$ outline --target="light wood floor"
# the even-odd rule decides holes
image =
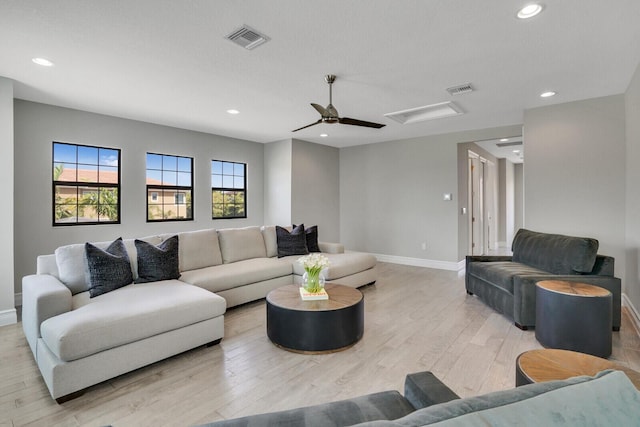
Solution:
[[[401,390],[406,373],[431,370],[457,393],[464,397],[513,387],[515,379],[514,362],[518,353],[540,347],[532,331],[520,331],[511,322],[464,292],[464,278],[454,272],[380,263],[378,283],[361,289],[365,297],[365,331],[363,339],[349,350],[326,355],[303,355],[288,352],[275,347],[265,335],[265,300],[228,310],[225,320],[225,337],[220,345],[209,348],[201,347],[93,387],[77,399],[58,406],[50,397],[40,376],[19,324],[0,327],[0,426],[147,426],[188,426],[215,420],[326,402],[389,389]],[[612,360],[640,371],[640,340],[625,311],[621,331],[614,333]]]

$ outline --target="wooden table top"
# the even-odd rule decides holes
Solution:
[[[571,377],[584,375],[593,376],[601,371],[610,369],[623,371],[629,378],[638,390],[640,390],[640,373],[631,369],[602,358],[582,353],[572,351],[555,349],[542,349],[528,351],[523,353],[518,357],[517,362],[520,371],[533,382],[540,382],[556,380],[563,380]]]
[[[329,296],[329,300],[319,300],[305,301],[301,299],[299,291],[299,285],[289,285],[283,286],[269,292],[266,298],[268,303],[283,308],[291,310],[310,311],[323,311],[338,310],[355,305],[363,299],[362,293],[357,289],[334,283],[325,283],[325,290]]]
[[[550,291],[571,295],[590,297],[603,297],[611,293],[606,289],[593,285],[577,282],[557,280],[545,280],[543,281],[537,282],[537,286]]]

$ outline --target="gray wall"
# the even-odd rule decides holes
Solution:
[[[340,150],[340,239],[348,248],[385,255],[456,263],[465,256],[458,251],[459,227],[458,154],[457,143],[498,137],[522,131],[520,126],[455,133],[345,148]],[[453,193],[453,201],[443,201],[443,193]],[[421,249],[422,242],[426,243],[426,250]]]
[[[263,144],[90,113],[19,100],[14,101],[15,126],[15,264],[16,292],[21,292],[21,277],[35,272],[36,255],[52,253],[56,247],[67,244],[142,236],[151,234],[207,228],[223,228],[263,224]],[[52,141],[58,141],[117,148],[122,150],[121,181],[121,224],[53,227],[51,205]],[[155,223],[146,223],[145,157],[148,152],[194,157],[194,221]],[[210,162],[212,158],[247,163],[247,219],[211,220],[211,197]]]
[[[296,139],[289,139],[265,144],[264,164],[265,223],[284,226],[303,223],[306,227],[318,225],[319,240],[329,242],[340,242],[339,225],[339,193],[340,189],[339,162],[339,149]]]
[[[264,218],[265,224],[276,225],[291,224],[291,207],[292,199],[291,195],[292,187],[291,181],[292,171],[292,140],[284,140],[265,144],[264,149]]]
[[[5,196],[3,200],[4,208],[0,210],[0,250],[0,326],[17,322],[14,299],[14,231],[13,227],[14,215],[14,168],[13,155],[14,151],[13,120],[13,81],[0,77],[0,151],[4,159],[3,164],[0,168],[0,179],[5,189]]]
[[[640,65],[639,65],[625,94],[626,120],[626,148],[627,152],[626,161],[626,258],[625,283],[625,293],[636,309],[640,311],[640,274],[639,270],[640,258],[640,138]]]
[[[292,148],[291,210],[292,223],[303,223],[307,226],[318,225],[319,241],[340,242],[340,174],[339,165],[340,151],[336,148],[293,139]]]
[[[508,160],[503,158],[498,160],[499,174],[499,206],[498,229],[498,242],[500,247],[509,247],[514,235],[515,211],[514,171],[514,164]]]
[[[513,232],[510,238],[507,238],[507,246],[510,247],[515,233],[519,228],[525,228],[524,207],[524,201],[525,197],[524,192],[524,166],[523,162],[518,164],[514,164],[514,219]]]
[[[625,271],[625,108],[623,95],[617,95],[526,110],[524,116],[524,139],[526,148],[525,215],[527,228],[539,231],[593,237],[600,241],[599,252],[615,257],[617,276],[622,277]]]

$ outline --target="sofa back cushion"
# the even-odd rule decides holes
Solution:
[[[556,234],[541,233],[524,229],[520,229],[514,238],[512,248],[514,262],[519,262],[555,274],[573,274],[590,273],[594,266],[599,244],[597,240],[590,238],[574,237]]]
[[[192,231],[179,233],[179,255],[180,271],[188,271],[222,264],[222,257],[220,249],[217,230],[213,229],[206,229],[204,230]]]
[[[267,254],[267,257],[276,257],[278,252],[277,239],[276,230],[276,226],[273,225],[269,226],[262,226],[261,231],[263,235],[264,240]]]
[[[593,377],[574,377],[567,380],[531,384],[513,389],[491,393],[480,396],[456,400],[423,408],[395,421],[364,423],[357,426],[423,426],[428,425],[465,427],[486,426],[553,426],[557,425],[568,426],[596,425],[601,426],[637,426],[640,418],[640,393],[622,371],[604,371]]]
[[[227,264],[247,259],[267,257],[265,242],[259,227],[253,226],[254,227],[224,229],[218,230],[218,235],[223,263]]]

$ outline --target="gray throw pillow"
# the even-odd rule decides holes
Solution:
[[[317,225],[305,228],[305,232],[307,249],[309,253],[314,252],[321,252],[318,243],[318,229]],[[297,227],[293,223],[293,228]]]
[[[90,243],[85,243],[86,274],[88,278],[90,298],[96,297],[132,283],[133,277],[128,255],[124,244],[122,238],[118,238],[108,246],[105,250],[101,249]]]
[[[286,229],[276,225],[276,229],[278,252],[278,257],[281,257],[295,255],[307,255],[309,252],[307,248],[305,230],[303,224],[300,224],[290,232]]]
[[[177,235],[169,238],[156,246],[141,240],[136,239],[134,242],[137,252],[138,272],[138,277],[134,283],[142,283],[174,279],[180,278],[179,265],[179,241]]]

